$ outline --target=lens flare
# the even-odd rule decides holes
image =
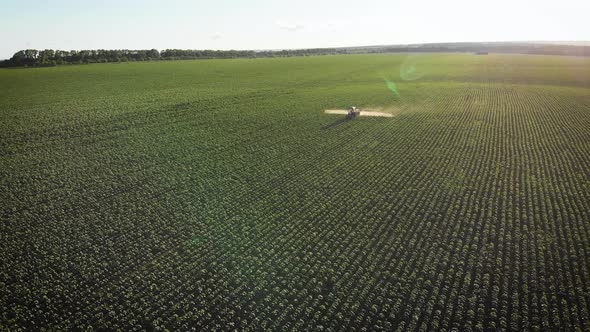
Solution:
[[[384,79],[385,83],[386,81],[387,88],[391,91],[398,97],[400,96],[398,92],[394,82],[387,79]]]
[[[194,246],[196,246],[200,245],[208,240],[208,238],[203,236],[198,236],[193,238],[192,238],[189,243]]]
[[[425,74],[418,69],[418,62],[419,56],[408,56],[404,61],[400,67],[400,76],[402,80],[409,81],[417,80],[423,77]]]

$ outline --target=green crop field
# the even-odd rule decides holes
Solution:
[[[430,55],[370,55],[129,63],[0,70],[0,330],[82,329],[159,330],[404,330],[590,330],[590,58],[513,55],[434,54]],[[361,117],[349,121],[322,111],[352,105],[394,113],[393,118]]]

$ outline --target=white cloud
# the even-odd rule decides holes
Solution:
[[[296,24],[291,22],[287,22],[280,20],[278,20],[274,23],[281,29],[291,31],[295,31],[300,30],[304,28],[304,26],[300,24]]]

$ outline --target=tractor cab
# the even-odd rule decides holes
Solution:
[[[354,106],[352,106],[348,109],[347,118],[350,119],[351,119],[355,117],[360,114],[360,109]]]

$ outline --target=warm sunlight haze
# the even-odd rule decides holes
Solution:
[[[0,331],[270,331],[393,332],[590,331],[590,0],[406,1],[387,0],[299,1],[86,0],[24,1],[0,0]]]
[[[17,50],[29,48],[46,49],[162,49],[171,48],[194,49],[279,49],[445,42],[498,41],[590,41],[590,28],[588,24],[590,1],[578,0],[551,1],[547,0],[523,0],[476,1],[462,0],[440,1],[435,0],[417,1],[379,0],[357,1],[319,1],[315,0],[285,1],[260,0],[246,1],[230,0],[208,1],[174,0],[168,1],[148,0],[121,1],[117,0],[91,1],[60,0],[52,1],[30,1],[2,0],[0,14],[0,59],[9,57]]]

